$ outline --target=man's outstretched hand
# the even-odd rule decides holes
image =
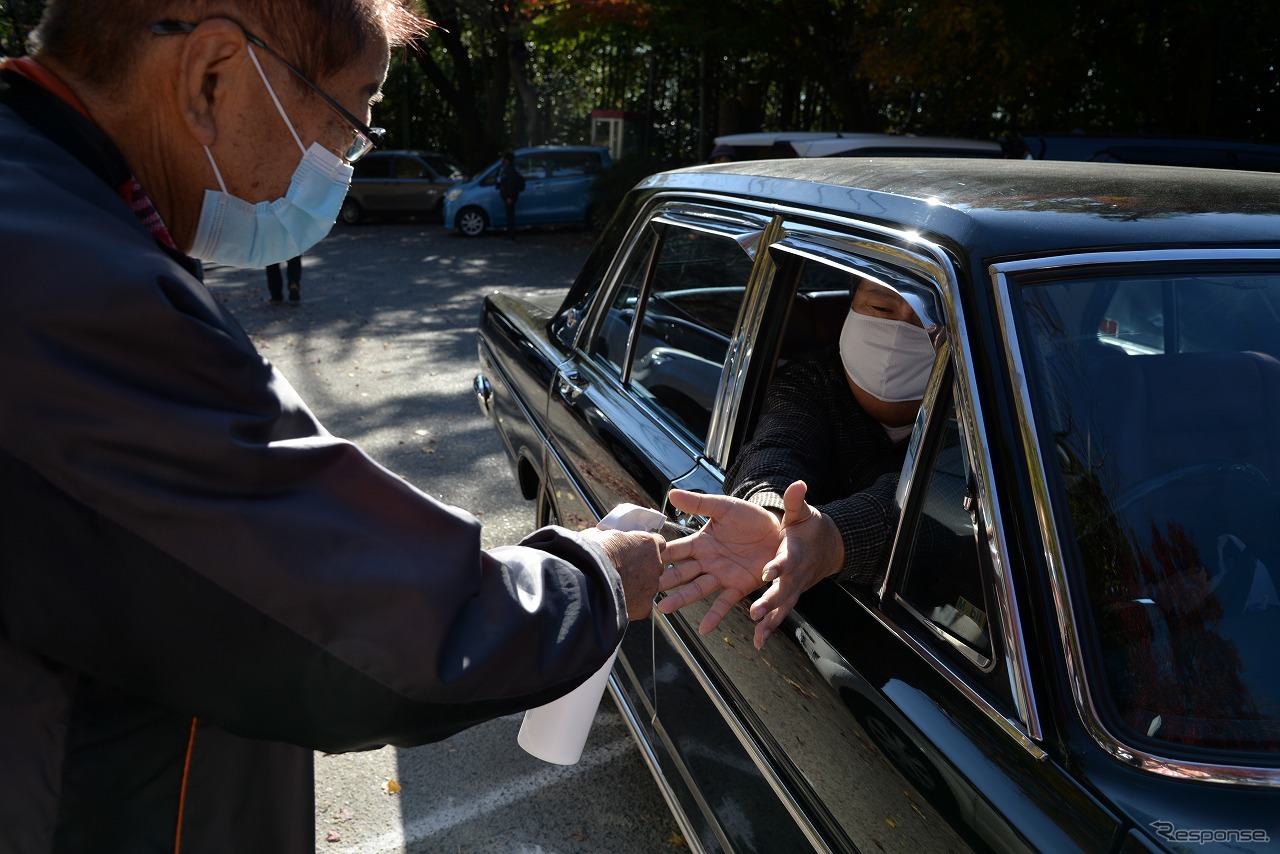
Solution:
[[[764,565],[775,557],[781,538],[781,525],[774,512],[734,497],[672,490],[668,502],[683,512],[708,517],[708,522],[699,532],[667,542],[663,555],[669,567],[660,580],[660,589],[669,592],[656,606],[663,613],[670,613],[719,591],[719,595],[699,625],[700,634],[710,633],[738,602],[762,584],[761,575]]]
[[[659,587],[669,594],[657,604],[660,611],[668,614],[714,593],[720,593],[699,626],[700,634],[710,633],[740,600],[766,583],[771,587],[751,607],[750,615],[757,623],[753,644],[760,649],[804,591],[823,578],[838,571],[843,559],[843,544],[835,524],[805,501],[807,485],[797,480],[784,493],[784,515],[780,521],[773,512],[735,497],[671,490],[669,502],[683,512],[707,517],[710,521],[699,532],[667,543],[663,556],[671,568],[663,574]]]

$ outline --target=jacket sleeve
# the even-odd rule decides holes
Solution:
[[[627,619],[620,581],[604,553],[564,529],[543,529],[518,546],[482,551],[479,523],[467,513],[434,500],[325,430],[207,291],[126,217],[76,216],[88,206],[60,198],[27,198],[22,223],[0,233],[9,270],[0,300],[0,467],[6,530],[0,563],[0,632],[17,645],[81,672],[246,735],[335,750],[436,740],[477,722],[549,701],[576,686],[602,664],[620,639]],[[50,245],[49,235],[78,235],[72,244]]]
[[[883,475],[868,488],[841,499],[817,506],[818,510],[832,519],[840,533],[844,548],[844,561],[838,576],[842,580],[865,585],[878,583],[884,574],[893,532],[897,526],[899,512],[895,497],[900,475],[891,473]]]
[[[805,361],[788,364],[769,385],[764,410],[751,439],[735,461],[726,479],[726,493],[781,512],[783,508],[782,494],[794,480],[805,480],[811,493],[823,494],[834,491],[836,473],[831,462],[836,459],[835,433],[828,421],[826,408],[814,404],[832,394],[823,384],[821,374],[815,363]]]

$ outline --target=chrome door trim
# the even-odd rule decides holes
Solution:
[[[649,769],[668,808],[678,825],[691,854],[706,854],[692,821],[686,813],[662,770],[653,746],[645,736],[637,711],[627,698],[619,680],[615,666],[608,679],[608,688],[618,708],[640,751],[641,757]],[[713,832],[723,840],[723,835],[718,827],[713,827]]]
[[[1059,632],[1077,713],[1097,745],[1122,762],[1160,775],[1198,781],[1280,787],[1280,769],[1234,766],[1171,759],[1133,746],[1107,729],[1100,716],[1084,672],[1081,630],[1074,616],[1062,545],[1054,524],[1055,508],[1047,486],[1046,466],[1038,441],[1025,364],[1022,358],[1010,290],[1010,277],[1022,273],[1105,265],[1150,264],[1177,261],[1233,261],[1280,260],[1280,249],[1206,249],[1125,250],[1058,255],[991,264],[988,271],[1021,428],[1023,449],[1030,472],[1039,530],[1044,547],[1054,602],[1059,618]]]
[[[765,296],[777,268],[770,252],[755,254],[752,272],[747,283],[736,323],[736,334],[731,338],[709,426],[705,448],[707,457],[723,468],[731,451],[731,440],[740,409],[740,400],[745,389],[747,368],[750,363],[765,304]],[[780,233],[780,222],[774,219],[762,232],[760,240],[762,246],[770,246]]]

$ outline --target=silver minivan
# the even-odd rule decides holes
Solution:
[[[452,187],[467,178],[463,168],[445,155],[432,151],[373,151],[355,164],[352,184],[339,215],[340,220],[348,225],[358,223],[369,214],[386,214],[399,215],[418,214],[441,215],[443,195]]]

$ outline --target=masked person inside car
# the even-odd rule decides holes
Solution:
[[[295,257],[323,238],[333,224],[357,161],[383,137],[367,124],[387,71],[390,47],[424,33],[429,24],[395,0],[49,0],[30,55],[0,67],[0,244],[5,286],[0,292],[0,519],[0,819],[6,851],[313,851],[313,750],[337,752],[435,741],[483,721],[546,703],[578,686],[609,658],[629,619],[647,615],[661,570],[659,537],[651,534],[542,529],[515,546],[484,551],[476,518],[430,497],[326,430],[201,281],[201,261],[256,268]]]
[[[681,511],[708,517],[710,522],[698,533],[668,543],[662,587],[669,593],[657,606],[666,614],[719,591],[699,629],[705,635],[745,596],[767,584],[770,588],[750,607],[750,617],[757,621],[754,642],[760,648],[793,607],[802,592],[831,576],[858,584],[872,584],[882,578],[898,513],[895,496],[906,448],[934,362],[935,309],[928,294],[900,291],[869,279],[854,276],[854,295],[837,344],[781,367],[769,387],[764,410],[753,435],[728,472],[725,497],[672,489],[669,502]]]

